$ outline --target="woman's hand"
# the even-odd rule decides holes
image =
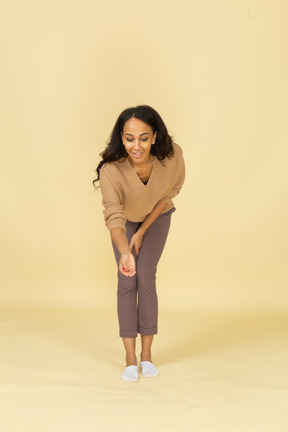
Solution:
[[[134,255],[130,252],[126,253],[121,254],[119,262],[119,271],[125,276],[129,277],[133,277],[136,273]]]
[[[142,243],[143,238],[143,234],[140,234],[142,233],[138,231],[131,237],[130,244],[130,250],[131,252],[134,245],[136,253],[138,256]]]

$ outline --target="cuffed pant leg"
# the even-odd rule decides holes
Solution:
[[[118,268],[118,277],[117,300],[117,307],[119,327],[119,333],[120,337],[129,337],[133,338],[137,337],[137,276],[129,277],[122,275]],[[134,223],[127,221],[126,224],[127,236],[129,243],[132,236],[137,230],[139,226],[139,223]],[[120,256],[119,252],[112,242],[115,258],[116,258],[117,266],[119,266],[119,262]],[[134,250],[132,252],[134,256],[136,265],[137,265],[137,256]]]
[[[156,277],[157,265],[164,249],[170,226],[171,218],[171,213],[176,210],[173,208],[172,210],[159,216],[148,229],[143,237],[142,245],[139,254],[137,262],[137,268],[138,298],[138,321],[137,332],[143,335],[148,335],[157,334],[158,328],[158,301],[156,289]]]

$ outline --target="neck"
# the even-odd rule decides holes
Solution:
[[[154,156],[150,154],[148,160],[143,162],[135,163],[129,155],[128,158],[128,159],[133,168],[144,169],[151,165],[154,161],[155,157]]]

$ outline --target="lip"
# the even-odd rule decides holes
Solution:
[[[133,153],[132,154],[135,159],[136,158],[140,158],[144,153],[143,152],[138,154],[136,153],[137,154]]]

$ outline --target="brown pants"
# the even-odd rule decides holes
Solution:
[[[176,210],[173,208],[167,212],[160,215],[148,229],[144,235],[142,245],[137,257],[134,247],[132,251],[134,256],[136,265],[136,275],[132,277],[123,276],[118,269],[118,279],[117,302],[118,316],[120,331],[120,337],[129,337],[133,338],[137,337],[137,333],[144,335],[148,335],[157,334],[158,308],[158,302],[155,283],[157,266],[166,242],[171,220],[171,214]],[[126,223],[127,235],[129,243],[133,234],[137,231],[141,224],[128,221]],[[113,245],[114,252],[117,263],[119,265],[120,254],[115,246]],[[138,294],[138,305],[137,302],[137,292]]]

